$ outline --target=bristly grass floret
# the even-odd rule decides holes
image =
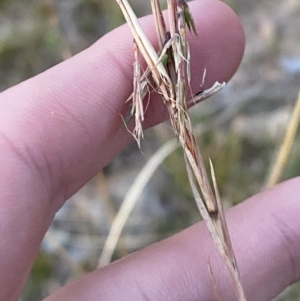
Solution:
[[[143,31],[136,16],[127,0],[116,0],[120,7],[133,34],[135,46],[135,58],[133,92],[129,99],[132,103],[130,117],[134,117],[135,127],[132,133],[139,145],[143,134],[143,124],[145,110],[143,100],[152,86],[161,96],[168,111],[173,130],[175,135],[181,143],[184,153],[189,180],[199,210],[208,228],[212,238],[230,272],[236,293],[239,301],[246,301],[245,295],[240,282],[240,277],[228,232],[223,208],[218,190],[212,162],[210,162],[210,169],[213,182],[213,190],[210,184],[200,151],[197,145],[192,125],[187,110],[189,102],[198,102],[209,97],[224,87],[225,83],[216,82],[211,88],[198,93],[191,99],[187,99],[187,92],[190,88],[191,78],[191,56],[186,34],[186,28],[197,35],[195,23],[186,0],[168,0],[168,29],[167,31],[159,0],[150,0],[158,39],[159,51],[156,50]],[[147,64],[147,70],[141,75],[140,59],[142,55]]]

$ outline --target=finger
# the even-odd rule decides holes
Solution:
[[[39,168],[45,179],[52,183],[51,191],[63,190],[65,196],[71,196],[79,187],[104,166],[121,150],[128,141],[129,136],[125,131],[122,135],[118,135],[123,123],[120,115],[123,111],[124,102],[130,94],[132,89],[132,73],[133,55],[132,37],[128,27],[124,26],[106,36],[86,51],[50,70],[2,94],[0,105],[1,129],[16,149],[24,152],[28,152]],[[193,86],[199,90],[204,68],[208,71],[205,81],[206,88],[210,86],[217,80],[226,82],[235,72],[240,62],[244,47],[244,40],[242,28],[237,18],[230,9],[220,2],[207,0],[192,3],[191,7],[195,16],[199,37],[191,37],[193,81]],[[146,125],[154,124],[163,119],[163,106],[161,101],[152,101],[153,105],[148,112]],[[155,32],[152,18],[143,18],[143,25],[151,39],[155,41]],[[59,169],[64,178],[56,181],[50,176],[57,177]],[[24,155],[23,162],[32,165],[31,160]]]
[[[124,103],[132,90],[132,37],[126,25],[104,37],[93,46],[69,60],[19,85],[0,94],[0,166],[1,189],[0,196],[1,204],[0,217],[1,223],[0,234],[5,244],[1,245],[1,255],[2,272],[0,276],[0,299],[8,300],[17,296],[25,279],[36,254],[41,240],[54,214],[66,199],[75,192],[117,154],[129,142],[130,136],[127,132],[118,135],[122,122],[119,114],[123,111]],[[236,16],[227,6],[217,1],[205,0],[191,4],[200,38],[191,38],[191,44],[193,59],[193,73],[200,84],[203,70],[207,69],[206,85],[210,85],[216,80],[223,81],[229,79],[238,67],[244,49],[244,38],[241,26]],[[154,105],[148,110],[147,126],[161,121],[164,117],[161,101],[153,101]],[[153,41],[155,36],[152,18],[143,18],[142,24]]]
[[[70,300],[74,301],[81,300],[91,301],[96,300],[104,300],[108,301],[119,300],[180,301],[215,300],[213,280],[208,268],[208,263],[211,263],[218,291],[224,301],[235,300],[233,286],[226,269],[215,248],[204,224],[200,223],[174,236],[147,248],[113,264],[89,274],[69,284],[45,300],[47,301]],[[229,228],[242,278],[242,283],[245,289],[247,300],[256,301],[265,301],[270,300],[291,284],[300,279],[300,221],[298,217],[300,208],[299,197],[300,177],[255,196],[229,211],[227,215],[229,223]]]

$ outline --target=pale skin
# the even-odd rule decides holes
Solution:
[[[133,61],[132,37],[127,27],[123,26],[100,39],[96,44],[69,60],[29,80],[7,90],[0,94],[0,265],[0,300],[13,301],[17,299],[33,264],[43,237],[54,215],[64,202],[106,165],[133,139],[126,131],[119,133],[122,123],[119,113],[124,112],[124,103],[132,91]],[[233,300],[233,290],[222,263],[202,222],[182,232],[132,255],[114,264],[88,274],[54,293],[47,301],[66,300],[86,300],[151,300],[155,301],[214,300],[212,280],[207,267],[208,261],[211,262],[223,300]],[[300,201],[300,179],[293,179],[247,200],[227,213],[229,228],[248,301],[270,300],[290,284],[300,280]],[[205,88],[209,88],[215,81],[228,81],[235,72],[242,57],[244,46],[244,34],[238,18],[225,4],[212,0],[194,1],[190,6],[195,19],[199,37],[191,37],[193,89],[196,93],[203,74],[197,71],[207,69]],[[144,122],[148,128],[166,118],[160,98],[153,96]],[[151,39],[155,41],[155,32],[151,18],[147,17],[141,21]]]

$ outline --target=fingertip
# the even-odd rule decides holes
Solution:
[[[205,1],[195,1],[191,3],[191,7],[197,27],[198,36],[190,36],[191,45],[192,71],[194,80],[192,84],[193,88],[200,84],[199,80],[206,69],[206,75],[203,88],[211,87],[216,81],[223,82],[228,82],[238,69],[244,53],[245,43],[245,34],[240,20],[234,11],[227,5],[220,1],[203,0]]]
[[[196,27],[197,35],[192,33],[188,34],[188,39],[191,52],[191,91],[194,94],[204,89],[210,88],[216,81],[221,82],[228,82],[236,72],[241,62],[244,53],[245,45],[245,36],[242,24],[235,12],[227,5],[220,1],[214,0],[203,0],[199,1],[194,1],[189,3]],[[145,127],[150,127],[168,118],[168,113],[161,101],[157,101],[154,95],[146,113]],[[154,37],[152,32],[152,38]]]

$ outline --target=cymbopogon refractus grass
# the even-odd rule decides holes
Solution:
[[[194,197],[202,217],[207,226],[213,241],[217,248],[230,273],[238,300],[246,300],[244,292],[240,281],[240,277],[234,253],[232,247],[228,231],[223,208],[216,181],[213,165],[210,160],[210,171],[213,184],[213,189],[209,181],[202,157],[196,142],[193,128],[187,111],[189,102],[197,103],[211,96],[223,88],[225,83],[216,82],[212,87],[197,94],[191,99],[187,100],[187,91],[190,87],[191,78],[190,65],[191,61],[189,44],[186,33],[187,29],[197,34],[195,23],[186,0],[167,0],[168,23],[168,31],[162,12],[159,0],[150,0],[156,29],[159,48],[157,52],[144,32],[131,6],[127,0],[116,0],[121,9],[134,37],[134,50],[135,56],[134,71],[133,92],[128,100],[132,102],[128,120],[134,119],[135,125],[132,134],[139,145],[143,134],[143,125],[145,109],[144,100],[151,87],[155,87],[156,91],[161,95],[163,102],[168,111],[174,133],[180,142],[183,149],[188,176]],[[141,57],[146,61],[147,68],[142,74]],[[205,81],[205,69],[203,77]]]

